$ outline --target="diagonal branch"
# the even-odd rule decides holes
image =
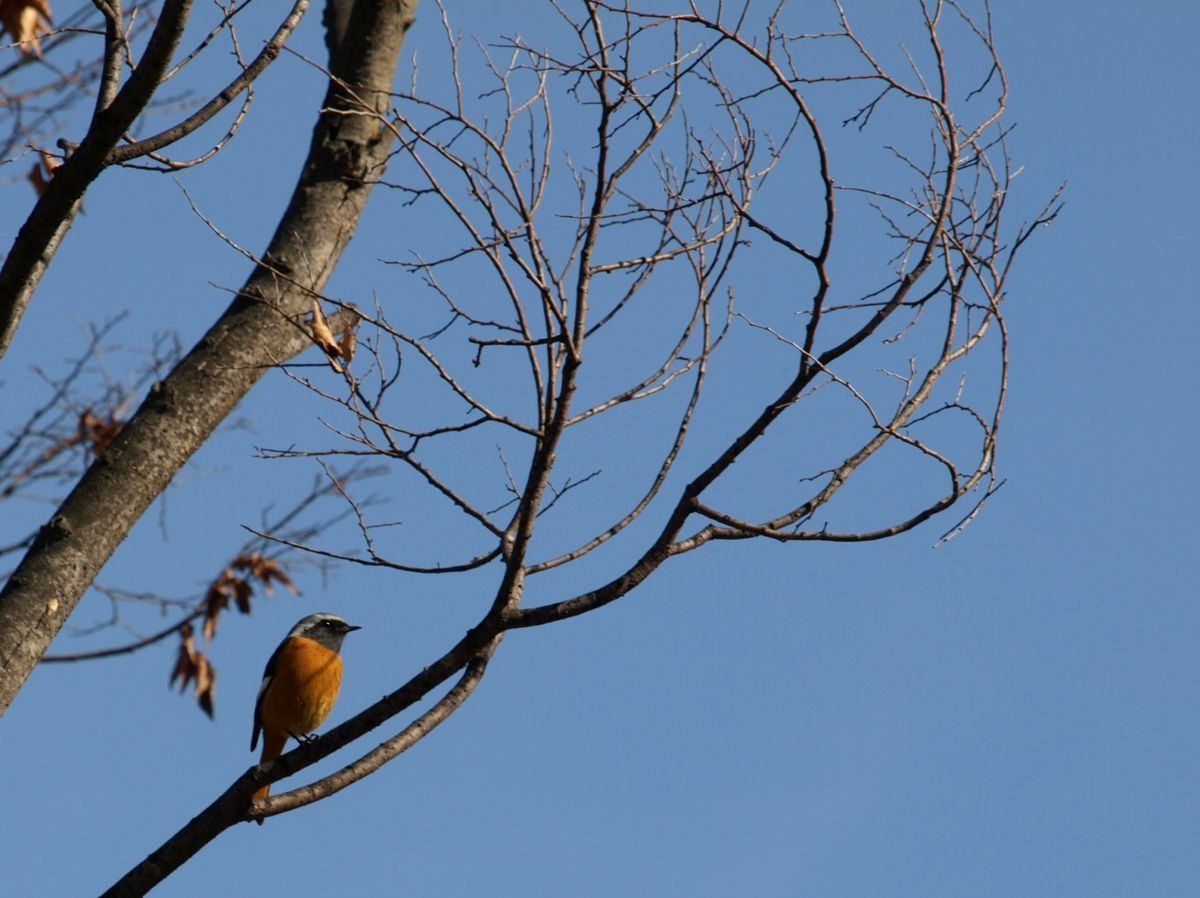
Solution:
[[[372,773],[416,744],[462,706],[482,680],[489,661],[503,635],[497,635],[477,654],[468,662],[462,675],[452,688],[431,708],[393,737],[380,744],[362,757],[338,771],[311,784],[271,797],[256,810],[264,817],[287,812],[330,796]]]
[[[110,165],[122,163],[154,152],[175,142],[198,129],[226,107],[238,96],[247,89],[277,57],[308,8],[310,0],[296,0],[291,10],[273,35],[252,62],[220,92],[185,120],[150,137],[112,149],[105,162]]]

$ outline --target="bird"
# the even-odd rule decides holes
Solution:
[[[261,731],[263,742],[260,765],[278,758],[289,736],[300,742],[308,741],[309,736],[327,717],[339,694],[343,667],[340,651],[345,635],[362,627],[349,624],[336,615],[322,612],[305,616],[292,628],[268,660],[255,704],[251,750],[255,749]],[[254,793],[253,800],[265,799],[269,794],[269,783]]]

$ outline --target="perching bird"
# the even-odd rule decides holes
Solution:
[[[251,751],[255,749],[260,731],[264,734],[260,763],[266,763],[279,757],[289,736],[301,741],[325,720],[336,700],[340,689],[343,664],[339,653],[346,634],[361,627],[349,625],[341,617],[327,613],[315,613],[304,618],[295,625],[268,660],[255,707]],[[254,799],[266,798],[270,792],[268,784],[254,794]]]

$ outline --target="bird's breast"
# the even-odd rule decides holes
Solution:
[[[274,675],[263,696],[262,719],[264,729],[278,729],[293,735],[303,735],[316,730],[328,715],[339,693],[342,674],[342,661],[340,655],[309,639],[302,637],[290,637],[276,659]]]

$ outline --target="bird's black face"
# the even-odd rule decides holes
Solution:
[[[341,619],[333,618],[327,618],[322,620],[318,623],[318,627],[332,634],[337,634],[343,636],[347,633],[361,628],[360,626],[350,625]]]
[[[289,635],[307,637],[335,651],[339,651],[343,640],[346,634],[361,628],[355,625],[350,625],[335,615],[324,613],[318,613],[310,616],[299,622]]]

